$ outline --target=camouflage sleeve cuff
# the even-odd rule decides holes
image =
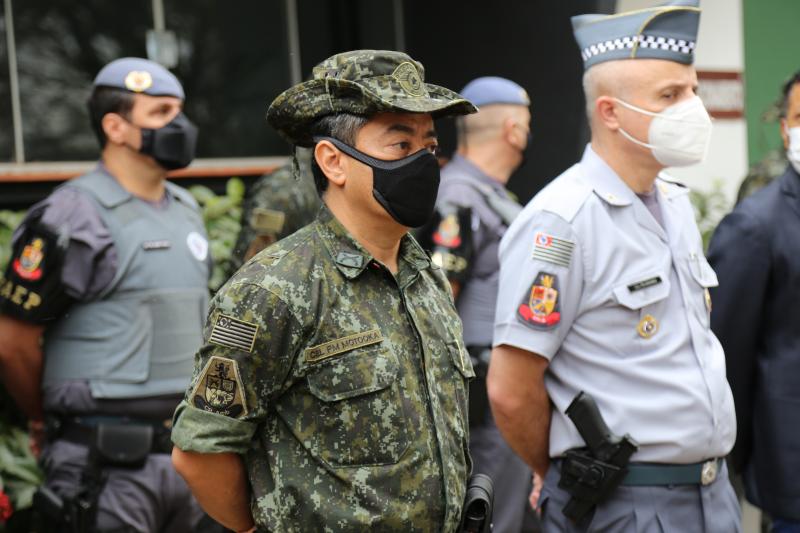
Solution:
[[[180,450],[202,453],[231,453],[244,454],[250,447],[251,441],[257,427],[256,423],[231,418],[220,414],[204,411],[190,405],[184,400],[178,406],[173,418],[172,441]]]

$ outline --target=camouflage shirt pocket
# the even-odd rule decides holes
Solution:
[[[307,376],[309,390],[316,403],[307,410],[314,413],[315,428],[312,433],[312,452],[330,465],[346,467],[393,464],[398,462],[409,447],[409,424],[399,382],[399,363],[395,354],[381,345],[352,351],[344,355],[329,359],[313,367]]]

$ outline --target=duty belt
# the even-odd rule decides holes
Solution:
[[[86,416],[66,416],[58,417],[50,416],[46,417],[46,427],[47,437],[50,441],[59,439],[85,446],[90,446],[94,438],[95,429],[100,425],[152,426],[154,428],[151,453],[171,453],[172,447],[170,438],[171,430],[171,419],[163,420],[141,419],[122,416],[88,415]]]
[[[631,463],[627,465],[627,474],[620,484],[628,486],[639,486],[690,485],[694,484],[706,486],[714,482],[721,470],[723,458],[714,458],[702,462],[690,464]]]

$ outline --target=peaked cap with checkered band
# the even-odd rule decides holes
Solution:
[[[277,97],[270,106],[267,113],[267,120],[279,133],[293,144],[304,146],[313,146],[310,129],[312,123],[323,116],[340,113],[349,113],[368,116],[382,112],[417,113],[429,113],[435,118],[473,113],[478,111],[473,104],[453,91],[424,81],[424,66],[405,54],[395,51],[371,50],[355,50],[334,55],[314,67],[312,79],[289,88]]]
[[[585,70],[601,62],[624,59],[662,59],[687,64],[693,63],[700,13],[699,0],[676,0],[665,5],[611,15],[586,14],[572,17],[572,24],[575,37],[581,51]]]

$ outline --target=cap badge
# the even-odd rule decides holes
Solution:
[[[150,73],[146,71],[130,71],[127,75],[124,81],[126,88],[131,91],[139,93],[144,91],[151,87],[154,82]]]
[[[395,69],[392,75],[404,91],[412,96],[419,97],[425,95],[425,89],[416,67],[411,62],[403,62]]]

